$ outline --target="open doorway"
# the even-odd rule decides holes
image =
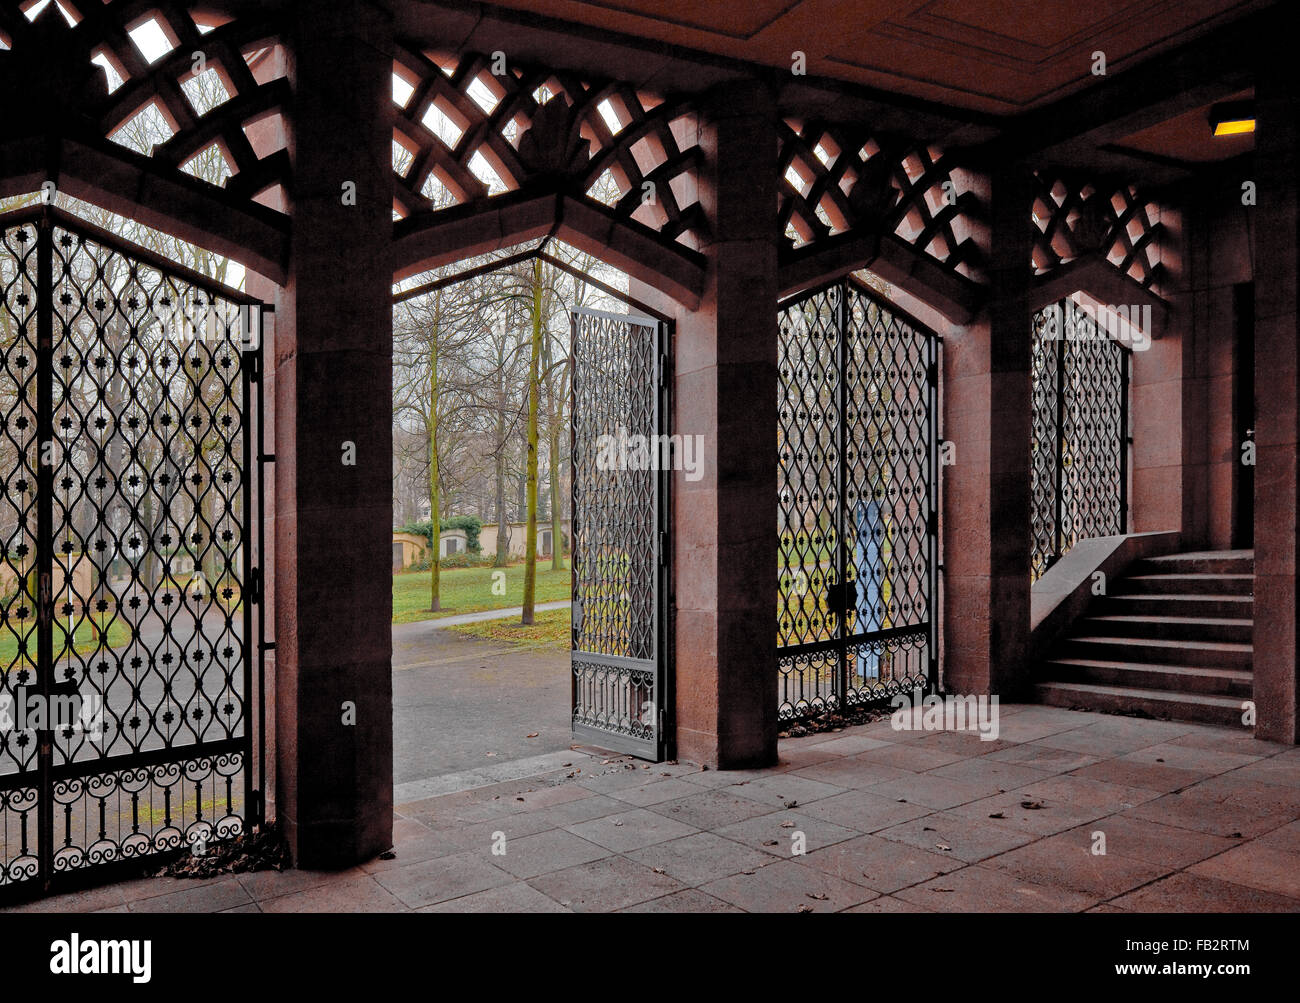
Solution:
[[[609,534],[627,532],[640,491],[629,492],[601,524],[594,517],[617,495],[604,472],[579,496],[575,471],[594,474],[594,440],[633,423],[631,398],[615,385],[638,377],[625,362],[646,356],[658,367],[660,323],[627,297],[627,277],[588,254],[554,241],[546,240],[419,275],[394,288],[394,626],[394,779],[399,796],[505,777],[512,766],[567,752],[576,739],[613,750],[629,733],[661,735],[659,688],[642,701],[633,688],[616,686],[627,666],[611,664],[634,652],[596,647],[602,665],[594,675],[570,655],[581,639],[614,640],[604,628],[642,618],[642,592],[628,576],[645,564],[658,576],[658,523],[649,529],[650,559],[613,560]],[[656,339],[648,353],[624,351],[648,329]],[[654,617],[651,659],[660,659],[663,618]],[[657,577],[649,590],[654,610],[664,594]],[[656,386],[652,388],[651,424],[661,418]],[[610,321],[593,328],[578,319],[598,316]],[[597,692],[611,685],[614,691],[600,704]],[[650,506],[650,520],[661,519],[662,508]],[[575,429],[574,407],[585,417]],[[610,713],[622,704],[632,715]],[[632,751],[655,758],[649,747]],[[575,382],[575,372],[596,377]]]

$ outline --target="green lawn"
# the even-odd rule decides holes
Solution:
[[[525,565],[521,562],[502,569],[474,568],[441,570],[440,579],[441,610],[435,613],[429,610],[430,573],[426,571],[409,571],[396,573],[393,577],[393,623],[407,623],[458,614],[522,606]],[[538,563],[535,602],[540,603],[569,599],[571,592],[571,575],[566,558],[565,570],[553,571],[548,558]],[[504,595],[493,594],[494,573],[504,572]]]
[[[34,661],[36,649],[36,634],[34,621],[28,621],[25,627],[8,626],[0,630],[0,674],[22,667],[19,663],[19,646],[20,634],[25,638],[29,663]],[[100,644],[88,619],[79,616],[75,633],[74,646],[77,654],[86,654],[98,650]],[[129,628],[119,620],[114,620],[108,628],[107,648],[118,648],[127,644],[131,638]],[[66,655],[66,617],[56,625],[53,633],[56,658]]]
[[[522,626],[516,618],[483,621],[475,623],[448,626],[445,629],[467,636],[481,639],[523,645],[556,647],[568,650],[572,640],[571,630],[570,609],[560,609],[536,613],[534,625]]]

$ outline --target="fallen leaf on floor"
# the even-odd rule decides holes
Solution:
[[[935,845],[937,849],[944,851],[950,851],[951,847],[944,843],[936,843]]]
[[[995,813],[991,813],[988,817],[992,819],[1004,819],[1006,815],[1002,812],[997,812]]]
[[[925,826],[923,826],[923,831],[936,831],[933,827]]]
[[[783,828],[793,828],[797,824],[793,821],[788,820],[779,824]]]
[[[396,858],[396,852],[389,850],[379,854],[379,860],[392,860]]]
[[[784,801],[783,804],[784,808],[788,810],[796,808],[798,805],[798,800],[791,800],[789,801]]]
[[[1044,806],[1040,801],[1022,801],[1020,805],[1022,809],[1031,810],[1042,810]]]
[[[796,911],[799,913],[809,913],[813,912],[813,907],[805,903],[798,906]]]
[[[652,868],[652,872],[658,874],[664,874],[666,873],[664,869],[659,867],[654,867],[656,868]]]
[[[525,736],[528,738],[535,738],[539,736],[539,733],[530,733]]]
[[[768,840],[763,843],[764,846],[774,846],[778,845],[778,840]]]
[[[828,896],[824,893],[819,893],[806,893],[806,896],[811,899],[819,901],[828,901]]]
[[[620,821],[616,820],[612,824],[617,827],[620,827],[624,824]]]

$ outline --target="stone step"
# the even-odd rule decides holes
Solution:
[[[1253,621],[1249,619],[1181,616],[1119,615],[1099,615],[1085,617],[1073,628],[1082,634],[1168,640],[1178,642],[1187,641],[1230,642],[1250,645],[1253,634]]]
[[[1038,701],[1047,705],[1080,710],[1127,713],[1140,712],[1159,719],[1197,722],[1242,728],[1243,700],[1239,698],[1198,694],[1178,694],[1136,687],[1045,681],[1036,684],[1034,688]]]
[[[1233,619],[1238,618],[1250,619],[1253,615],[1253,597],[1232,595],[1161,594],[1162,595],[1120,594],[1104,596],[1095,602],[1097,612],[1104,615],[1220,617]]]
[[[1251,596],[1253,592],[1254,574],[1215,574],[1193,573],[1189,574],[1136,574],[1122,579],[1114,587],[1130,594],[1187,594]]]
[[[1171,555],[1144,559],[1135,563],[1132,572],[1140,574],[1167,573],[1253,574],[1254,568],[1253,551],[1229,551],[1225,552],[1201,552]]]
[[[1250,671],[1252,667],[1252,648],[1250,644],[1215,641],[1176,640],[1129,637],[1103,634],[1081,635],[1065,637],[1053,651],[1053,657],[1075,660],[1079,659],[1220,668]]]
[[[1195,666],[1150,664],[1130,662],[1078,659],[1051,659],[1042,664],[1040,675],[1044,681],[1075,682],[1146,689],[1178,693],[1193,693],[1239,697],[1247,700],[1253,695],[1253,677],[1250,671]]]

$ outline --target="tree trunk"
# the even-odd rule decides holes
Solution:
[[[552,570],[562,570],[564,566],[562,520],[562,506],[560,492],[560,421],[558,416],[552,421],[550,432],[550,470],[549,483],[551,512]]]
[[[528,388],[529,392],[528,405],[527,446],[525,568],[524,593],[521,623],[525,625],[533,624],[535,616],[538,485],[538,465],[540,386],[540,362],[542,339],[542,261],[535,257],[533,265],[533,289],[532,332]]]
[[[431,391],[428,418],[430,460],[429,475],[429,491],[431,528],[430,575],[430,611],[440,611],[440,518],[438,432],[438,399],[439,393],[437,332],[436,327],[430,351]]]

